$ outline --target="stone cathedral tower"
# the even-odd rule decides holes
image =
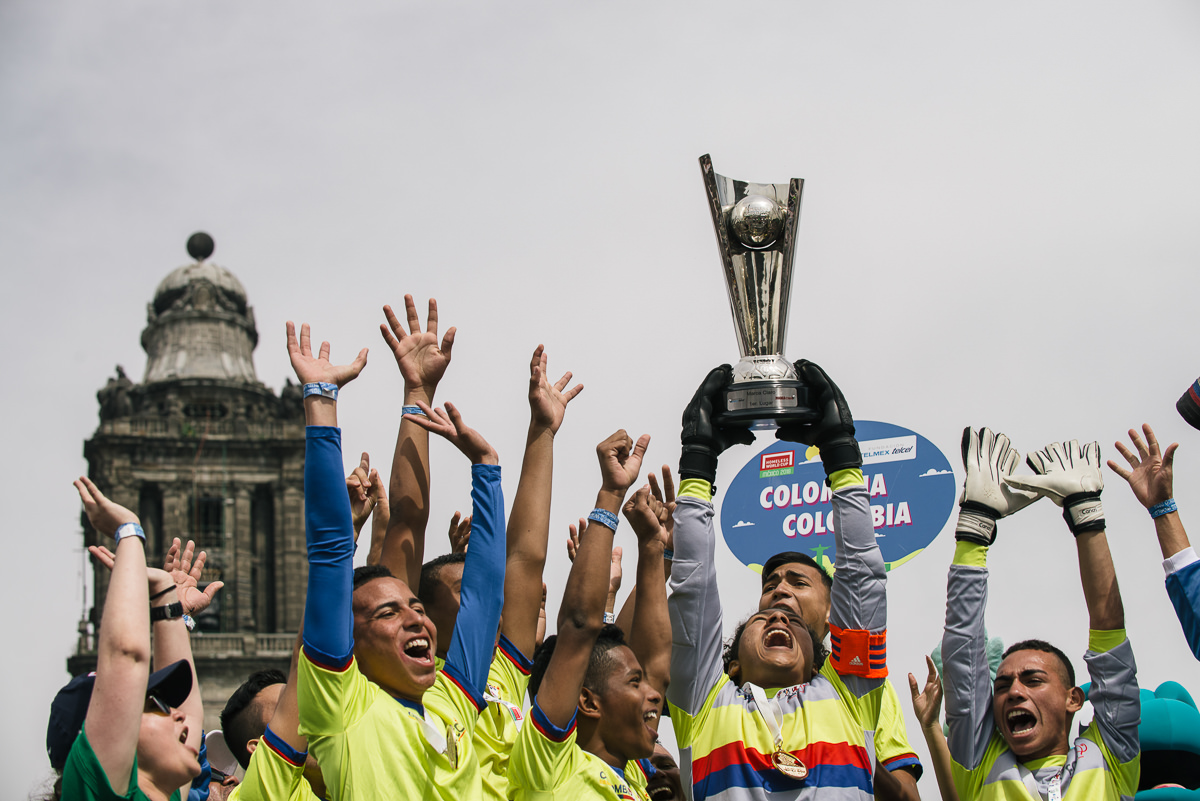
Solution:
[[[192,642],[206,707],[205,729],[218,728],[217,715],[232,691],[254,670],[269,667],[285,668],[300,621],[307,575],[303,510],[304,417],[299,387],[287,380],[279,397],[257,379],[252,357],[259,336],[243,284],[228,270],[209,261],[215,245],[206,233],[190,237],[186,248],[194,261],[167,274],[156,290],[141,337],[147,360],[142,383],[134,383],[118,365],[115,376],[98,393],[100,425],[84,446],[89,477],[111,498],[138,513],[147,536],[148,563],[160,565],[173,538],[192,539],[209,554],[201,584],[220,579],[226,584],[209,610],[198,619]],[[89,621],[82,622],[79,652],[67,661],[74,676],[94,666],[94,638],[87,634],[87,623],[99,624],[108,583],[108,570],[98,565],[94,567],[94,599]],[[100,544],[84,517],[85,543]]]

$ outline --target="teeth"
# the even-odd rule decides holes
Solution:
[[[655,710],[650,710],[644,714],[644,719],[650,721],[658,719],[659,713]]]

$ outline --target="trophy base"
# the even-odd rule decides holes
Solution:
[[[723,391],[722,396],[724,410],[715,415],[718,425],[743,427],[759,430],[776,428],[788,424],[814,422],[822,417],[820,411],[809,406],[809,388],[798,379],[767,379],[736,382]]]

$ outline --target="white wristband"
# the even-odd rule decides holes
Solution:
[[[143,530],[139,524],[128,522],[119,526],[114,535],[114,540],[118,543],[123,539],[130,536],[135,536],[142,540],[143,544],[147,541]]]

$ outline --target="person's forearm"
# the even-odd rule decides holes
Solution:
[[[481,695],[485,689],[503,602],[505,567],[504,505],[501,484],[501,471],[499,465],[475,464],[472,468],[472,538],[464,563],[461,587],[461,603],[447,656],[447,666],[458,670],[471,686]]]
[[[947,742],[940,722],[935,722],[932,726],[922,726],[922,732],[927,743],[942,801],[959,801],[952,774],[952,760]]]
[[[689,479],[682,482],[679,498],[674,514],[675,521],[674,536],[675,554],[670,581],[672,592],[667,602],[672,625],[672,640],[668,697],[672,704],[691,714],[698,712],[711,688],[723,671],[721,659],[723,630],[723,621],[715,561],[715,539],[714,511],[711,502],[711,485],[701,480]]]
[[[414,593],[418,591],[426,533],[429,518],[430,484],[429,433],[416,423],[402,419],[398,432],[389,481],[390,518],[381,551],[381,563],[390,569],[395,576],[407,582]],[[405,386],[404,405],[415,406],[418,400],[432,406],[434,388]]]
[[[381,563],[383,546],[390,520],[390,505],[386,502],[379,502],[372,512],[372,527],[367,560],[367,565],[376,565]]]
[[[833,490],[832,509],[836,524],[835,533],[837,551],[835,564],[837,577],[831,590],[830,623],[837,628],[883,632],[886,628],[887,617],[886,600],[886,569],[875,538],[870,503],[860,469],[848,469],[835,472],[830,479]]]
[[[967,541],[958,541],[948,578],[946,622],[942,644],[943,682],[946,717],[950,727],[949,747],[955,761],[969,769],[979,765],[993,729],[992,706],[992,686],[987,659],[984,623],[988,591],[987,546]]]
[[[660,693],[665,692],[670,678],[671,627],[667,601],[662,541],[657,538],[647,543],[639,543],[636,587],[642,588],[638,595],[630,631],[631,648],[641,664],[647,680]]]
[[[1089,625],[1092,630],[1107,631],[1125,628],[1122,601],[1105,530],[1080,533],[1076,538],[1080,572],[1086,604],[1089,612]]]
[[[153,625],[153,663],[158,669],[182,660],[189,664],[194,678],[190,694],[179,709],[183,711],[189,722],[189,744],[198,749],[203,727],[203,705],[200,690],[200,683],[195,668],[188,629],[182,618],[178,617],[168,620],[156,621]],[[178,602],[177,591],[173,590],[151,602],[151,607],[167,606]]]
[[[1177,510],[1154,519],[1155,527],[1163,558],[1166,559],[1191,546]]]
[[[530,423],[519,483],[507,527],[507,571],[505,581],[503,623],[504,634],[524,654],[533,654],[541,597],[542,576],[547,555],[552,487],[554,434],[550,429]]]
[[[293,647],[286,684],[281,694],[269,723],[271,730],[291,748],[299,752],[307,751],[307,738],[299,734],[298,681],[298,669],[299,651],[303,640],[298,635]]]
[[[564,593],[557,624],[560,636],[567,627],[578,630],[597,629],[603,625],[603,611],[607,599],[614,530],[590,519],[586,528],[580,535],[580,545]],[[623,494],[602,490],[597,495],[595,508],[607,510],[616,516],[623,502]]]
[[[303,632],[305,651],[318,662],[328,667],[339,667],[349,661],[353,645],[352,633],[350,628],[354,545],[351,512],[342,472],[340,430],[325,426],[309,426],[306,430],[306,450],[304,472],[306,534],[309,570]]]
[[[149,632],[149,592],[147,586],[144,543],[137,537],[124,537],[114,548],[116,558],[110,577],[97,644],[98,668],[116,660],[126,660],[149,665],[151,656]]]

